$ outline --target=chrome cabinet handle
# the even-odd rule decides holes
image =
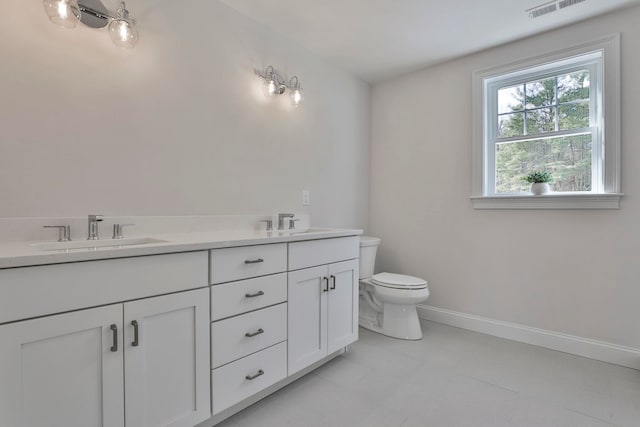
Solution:
[[[328,292],[329,290],[329,278],[327,277],[323,277],[322,280],[326,281],[326,284],[324,288],[323,287],[323,292]]]
[[[261,328],[255,332],[251,333],[247,332],[245,335],[245,337],[254,337],[256,336],[264,333],[264,330]]]
[[[257,293],[251,294],[249,293],[245,294],[245,297],[248,298],[252,298],[265,295],[263,291],[258,291]]]
[[[264,259],[260,258],[253,260],[245,260],[245,264],[251,264],[260,263],[264,262]]]
[[[130,322],[134,329],[134,338],[131,344],[134,348],[135,347],[139,346],[139,324],[137,320],[134,320]]]
[[[117,325],[115,324],[111,324],[110,327],[111,330],[113,335],[113,344],[111,348],[110,349],[111,352],[117,352],[118,350],[118,338]]]
[[[247,375],[245,378],[248,380],[253,380],[265,374],[264,373],[264,372],[261,368],[256,374],[252,375]]]
[[[333,290],[337,289],[336,288],[336,276],[334,275],[329,276],[331,277],[332,281],[332,285],[330,289]]]

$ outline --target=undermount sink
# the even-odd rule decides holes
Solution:
[[[92,250],[100,248],[106,248],[111,249],[126,246],[141,245],[161,243],[165,243],[168,241],[151,238],[127,238],[125,239],[117,239],[93,240],[79,241],[57,242],[34,243],[30,245],[42,251],[76,250]]]
[[[334,231],[332,230],[334,229],[322,228],[310,228],[308,229],[299,231],[293,230],[287,230],[288,234],[292,235],[301,234],[317,233]]]

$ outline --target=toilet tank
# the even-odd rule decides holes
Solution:
[[[360,279],[365,279],[373,276],[374,272],[377,248],[381,241],[379,238],[368,236],[360,236],[360,248],[359,269]]]

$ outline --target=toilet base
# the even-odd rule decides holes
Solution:
[[[397,338],[409,340],[421,340],[423,336],[421,327],[417,313],[415,304],[405,305],[392,304],[384,303],[384,311],[383,334]]]
[[[368,316],[359,316],[359,325],[364,328],[383,335],[404,340],[421,340],[423,337],[422,331],[415,305],[384,304],[384,314],[378,313],[375,319]]]

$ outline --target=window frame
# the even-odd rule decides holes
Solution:
[[[471,199],[475,209],[565,209],[569,208],[608,209],[619,207],[620,191],[620,64],[619,53],[620,34],[614,34],[601,39],[523,60],[473,72],[473,190]],[[495,193],[495,145],[506,141],[497,137],[498,117],[497,89],[513,85],[559,75],[577,69],[588,69],[592,73],[590,95],[590,127],[585,129],[592,134],[592,190],[587,192],[561,192],[538,196],[522,193]],[[532,135],[530,139],[537,139],[558,135],[552,132]],[[509,138],[515,140],[529,139],[525,136]]]

